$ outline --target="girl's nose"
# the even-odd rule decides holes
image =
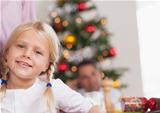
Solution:
[[[30,60],[32,53],[31,49],[26,49],[23,54],[23,57],[29,58]]]

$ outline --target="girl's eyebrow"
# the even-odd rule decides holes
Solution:
[[[39,51],[45,52],[45,50],[37,46],[34,48],[37,50],[41,50]]]
[[[35,49],[42,50],[40,51],[45,52],[45,48],[44,50],[41,46],[35,46]],[[28,42],[22,40],[18,40],[17,43],[29,44],[28,43]]]
[[[20,43],[18,42],[23,43],[27,44],[27,42],[21,40],[17,40],[16,43]]]

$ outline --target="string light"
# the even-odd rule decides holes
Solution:
[[[66,19],[65,21],[62,22],[64,23],[62,23],[64,27],[66,27],[70,24],[69,23]]]
[[[55,23],[60,23],[61,21],[62,20],[58,17],[57,17],[54,19]]]
[[[73,71],[71,72],[76,72],[77,71],[77,67],[76,66],[72,66],[71,70]]]

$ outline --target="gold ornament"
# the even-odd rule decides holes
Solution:
[[[114,88],[119,88],[120,86],[120,82],[117,80],[113,81],[113,80],[106,77],[102,82],[102,86],[107,89],[109,89],[113,87]]]
[[[102,25],[106,25],[107,21],[105,18],[102,18],[100,21],[100,22]]]
[[[67,35],[64,39],[64,43],[67,45],[74,45],[76,41],[76,37],[74,35],[71,34]]]
[[[115,88],[119,88],[120,86],[120,82],[117,80],[113,82],[112,87]]]

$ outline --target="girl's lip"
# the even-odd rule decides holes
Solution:
[[[31,67],[33,66],[28,63],[23,61],[16,61],[17,63],[21,63],[26,66]]]

